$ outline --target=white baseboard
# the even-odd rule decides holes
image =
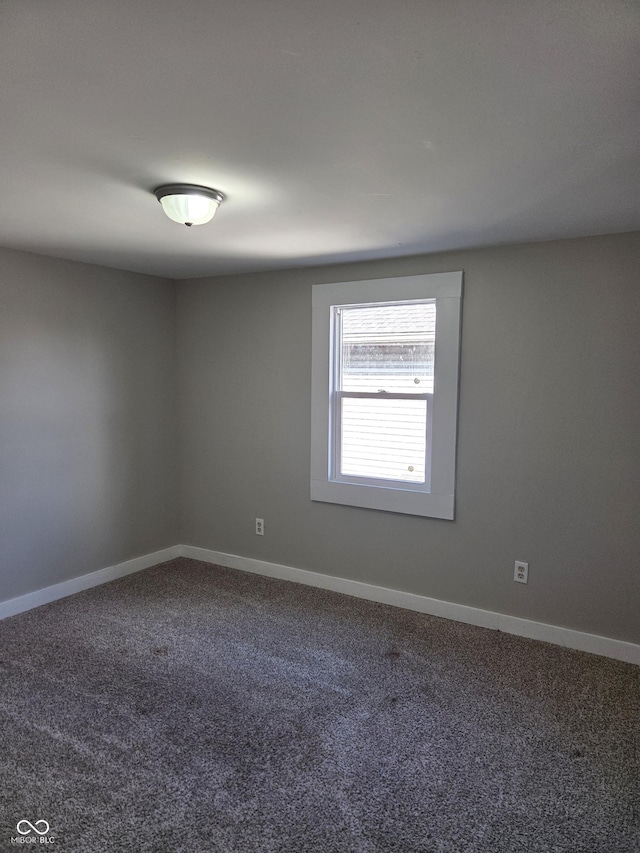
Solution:
[[[181,546],[173,546],[152,553],[135,558],[119,564],[98,570],[15,598],[0,602],[0,620],[84,590],[91,588],[169,560],[181,555]]]
[[[369,600],[503,632],[640,665],[640,645],[534,621],[369,584],[268,562],[181,544],[178,549],[181,556],[219,565],[325,589]]]
[[[463,605],[453,603],[393,589],[259,560],[187,545],[176,545],[44,588],[0,603],[0,620],[178,557],[186,557],[214,564],[342,593],[352,596],[503,632],[640,665],[640,645]]]

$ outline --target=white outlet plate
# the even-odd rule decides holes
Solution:
[[[255,523],[255,531],[256,535],[264,536],[265,530],[264,519],[256,518]]]
[[[529,563],[521,561],[516,561],[514,569],[514,581],[517,582],[527,584],[528,582],[528,575]]]

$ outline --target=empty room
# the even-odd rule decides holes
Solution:
[[[640,7],[630,0],[446,0],[379,0],[316,4],[286,0],[107,0],[7,0],[0,13],[0,849],[111,850],[126,853],[638,853],[640,849],[640,111]]]

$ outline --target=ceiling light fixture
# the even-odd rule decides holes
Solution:
[[[205,224],[212,219],[218,207],[225,197],[221,192],[207,187],[187,184],[174,184],[160,186],[153,191],[167,216],[174,221],[188,226]]]

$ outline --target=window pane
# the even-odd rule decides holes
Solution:
[[[366,391],[375,393],[381,389],[389,392],[418,393],[433,393],[436,304],[432,301],[342,308],[341,389],[347,391]]]
[[[427,407],[427,400],[387,400],[352,398],[342,398],[341,448],[340,471],[341,475],[387,479],[416,483],[425,483],[425,446]]]

